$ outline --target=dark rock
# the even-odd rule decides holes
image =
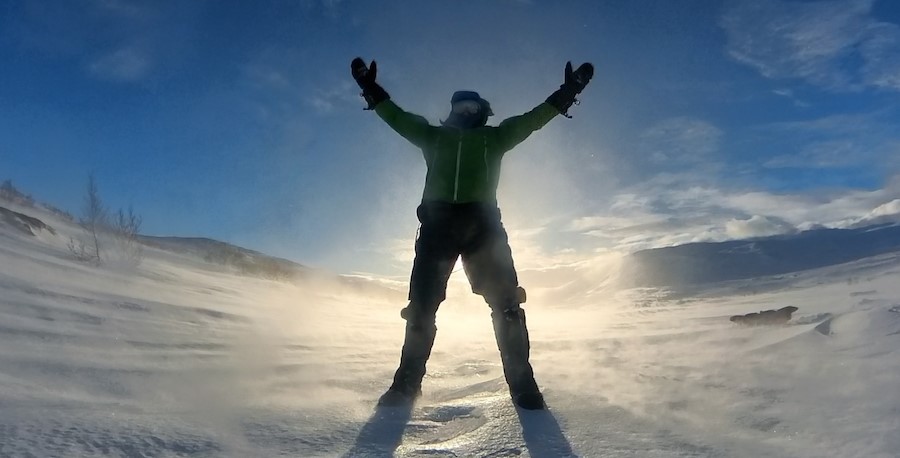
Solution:
[[[799,309],[793,306],[788,306],[777,310],[769,310],[743,315],[737,315],[730,317],[730,321],[746,326],[775,325],[783,324],[790,321],[792,314]]]
[[[0,206],[0,224],[7,225],[21,232],[32,236],[36,235],[36,231],[45,230],[55,235],[54,229],[40,220],[21,213],[16,212]]]

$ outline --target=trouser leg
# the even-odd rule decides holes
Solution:
[[[492,319],[497,345],[501,355],[505,377],[513,396],[521,394],[539,392],[529,360],[530,346],[524,311],[520,306],[524,299],[523,291],[519,286],[507,235],[500,222],[499,211],[495,213],[487,212],[477,225],[474,231],[477,235],[462,253],[463,261],[473,292],[483,296],[492,310]]]
[[[406,328],[405,338],[402,350],[400,364],[395,373],[391,389],[412,395],[418,394],[421,390],[421,383],[426,371],[426,364],[431,352],[436,334],[436,325],[432,324],[427,324],[408,322]]]
[[[458,255],[453,243],[448,224],[443,219],[428,215],[421,206],[417,214],[422,223],[415,247],[416,253],[410,281],[409,305],[400,313],[407,323],[399,367],[395,373],[391,388],[407,394],[418,394],[421,390],[421,383],[426,371],[426,363],[430,356],[436,333],[435,319],[439,305],[445,299],[447,284]]]
[[[509,386],[510,391],[513,396],[522,394],[539,392],[529,360],[530,346],[524,310],[517,304],[505,309],[493,309],[492,318],[496,340],[501,356],[505,378]]]

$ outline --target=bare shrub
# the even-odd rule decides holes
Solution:
[[[110,233],[112,244],[114,249],[110,261],[114,260],[117,265],[125,267],[135,267],[142,262],[144,253],[143,246],[139,240],[142,218],[134,213],[133,209],[130,205],[127,212],[119,209],[113,221]]]
[[[135,267],[140,264],[143,258],[143,246],[140,242],[139,237],[142,218],[129,206],[127,212],[121,209],[110,219],[108,210],[101,197],[93,174],[89,174],[86,192],[79,223],[84,232],[80,239],[70,239],[68,246],[69,251],[77,260],[98,265],[108,263],[116,267]]]

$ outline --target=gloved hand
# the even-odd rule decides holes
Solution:
[[[584,63],[579,66],[577,70],[573,71],[571,62],[567,62],[565,69],[565,78],[564,82],[559,89],[549,96],[546,102],[554,106],[562,114],[567,117],[570,117],[567,112],[570,107],[577,102],[575,97],[580,94],[593,77],[594,69],[592,63]]]
[[[362,58],[356,57],[351,63],[351,72],[358,85],[363,89],[375,82],[377,71],[377,66],[375,60],[373,60],[368,68]]]
[[[351,65],[351,74],[354,79],[362,90],[361,96],[365,99],[368,105],[367,109],[371,110],[381,102],[390,98],[386,91],[375,81],[377,74],[377,66],[375,61],[373,60],[368,68],[365,63],[361,58],[357,57],[352,60]]]
[[[578,67],[578,69],[573,72],[571,62],[567,62],[565,70],[565,80],[564,85],[569,86],[574,89],[575,93],[579,95],[593,77],[594,69],[592,63],[584,63]]]

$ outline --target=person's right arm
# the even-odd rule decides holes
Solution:
[[[351,63],[351,74],[362,90],[362,95],[368,105],[367,110],[373,110],[394,130],[412,143],[420,148],[427,144],[436,128],[430,125],[425,118],[405,111],[391,101],[388,93],[376,82],[377,67],[374,60],[368,67],[361,58],[357,57]]]
[[[424,117],[404,111],[391,100],[388,99],[383,101],[374,107],[374,111],[395,131],[409,141],[420,148],[428,144],[431,139],[431,134],[435,131],[436,127],[430,125]]]

